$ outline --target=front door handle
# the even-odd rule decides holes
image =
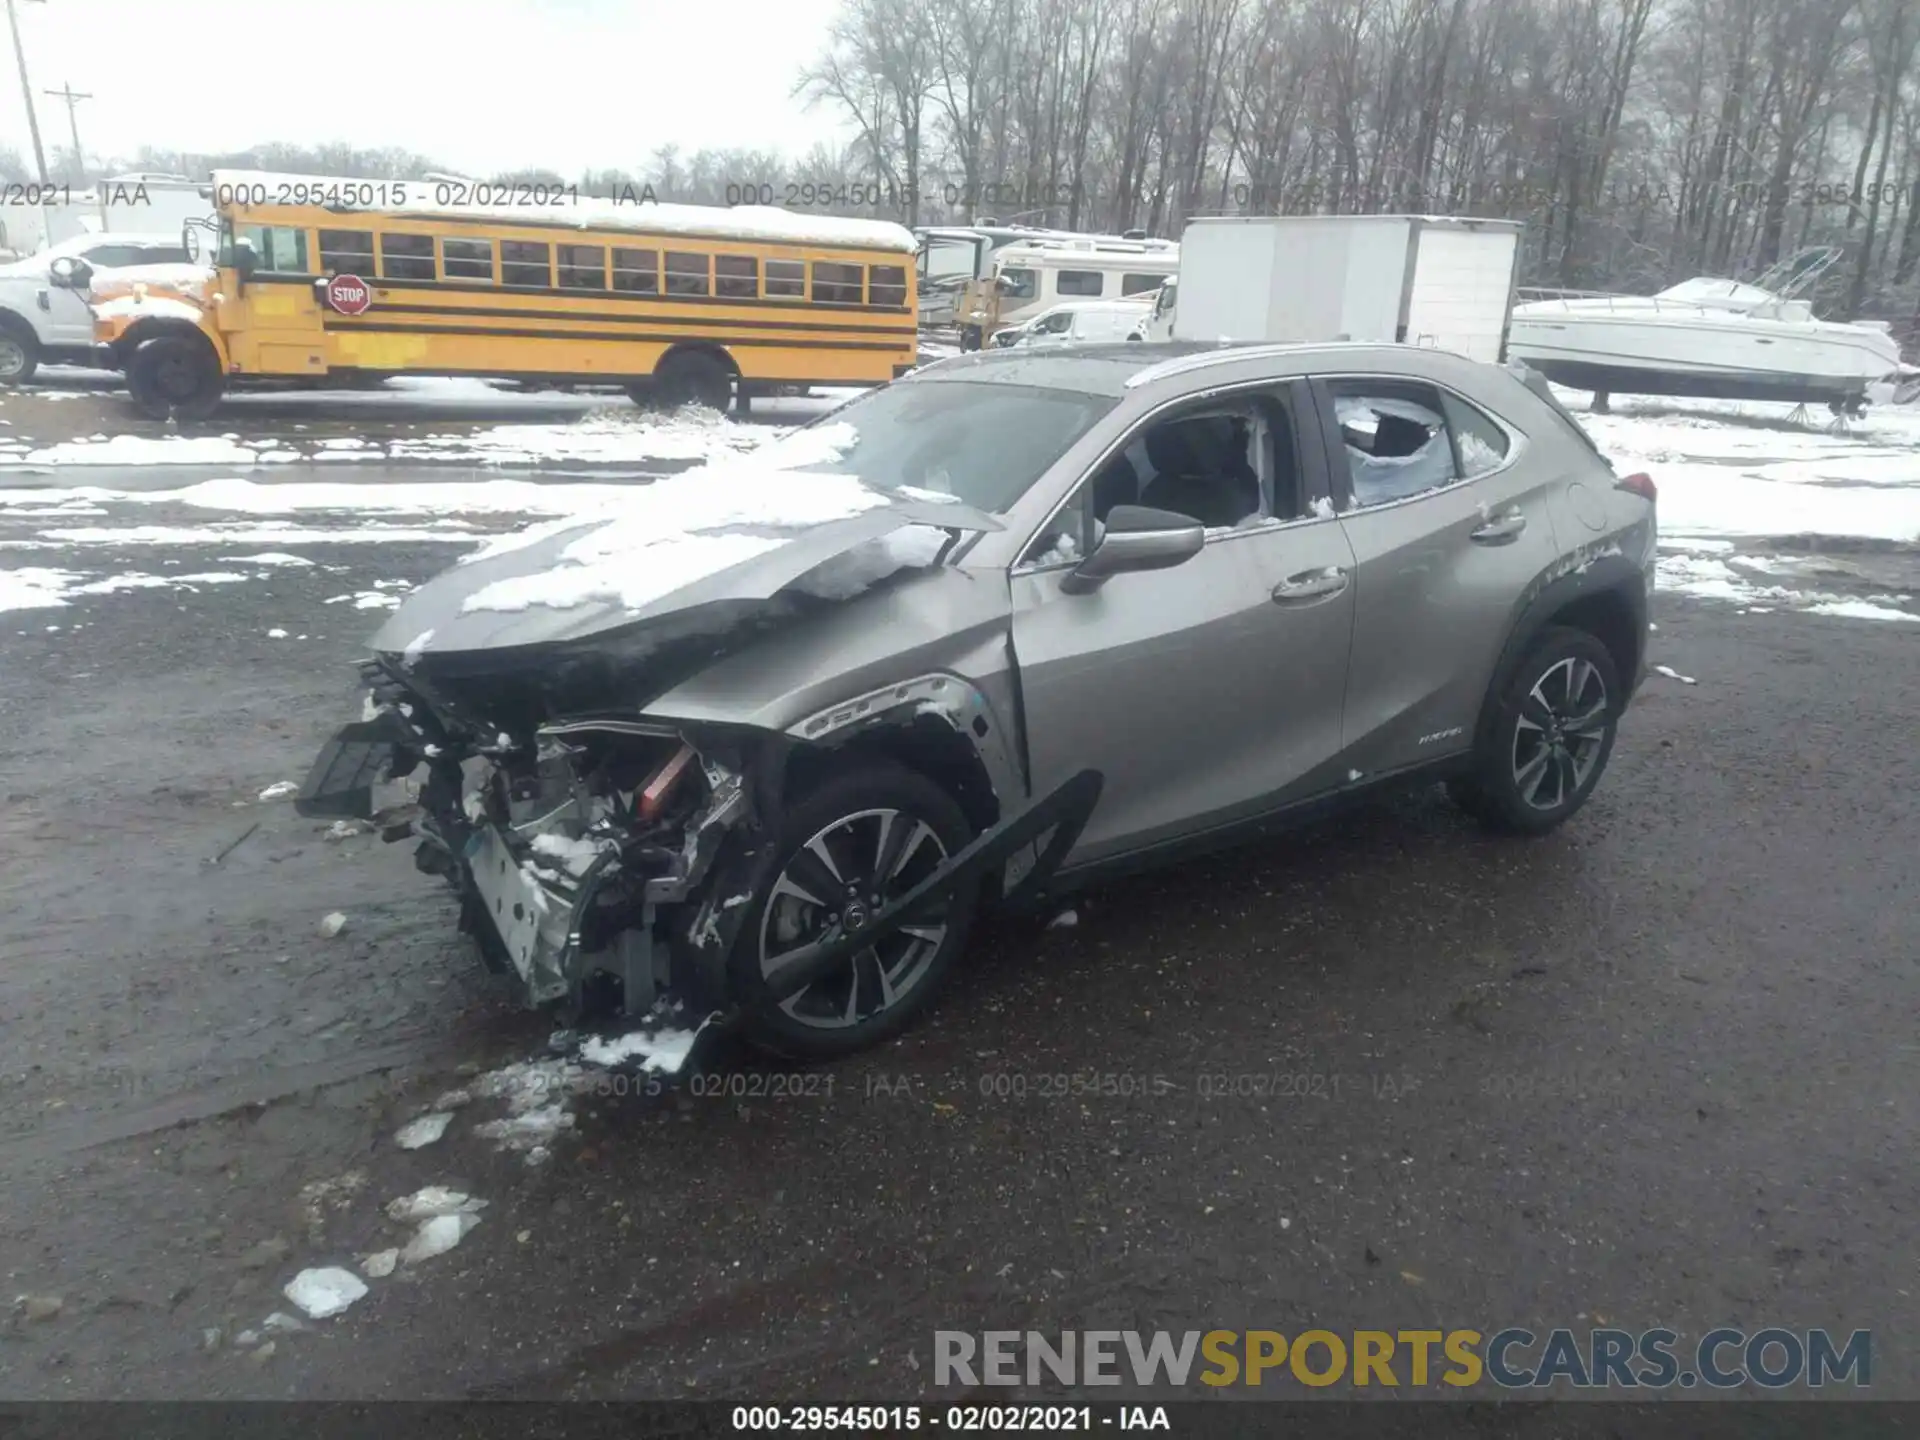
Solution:
[[[1527,522],[1525,515],[1517,509],[1508,509],[1492,516],[1470,533],[1470,538],[1477,543],[1488,544],[1506,544],[1514,540],[1525,530]]]
[[[1276,585],[1271,593],[1271,598],[1278,603],[1293,603],[1332,596],[1344,591],[1349,583],[1349,573],[1343,568],[1327,567],[1294,575]]]

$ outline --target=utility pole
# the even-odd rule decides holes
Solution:
[[[70,133],[78,183],[84,185],[86,181],[85,164],[77,128],[76,108],[79,101],[93,98],[89,93],[73,92],[68,81],[61,90],[45,90],[46,94],[62,99],[66,104],[69,113]]]
[[[46,163],[32,97],[32,93],[18,27],[15,0],[6,0],[10,28],[16,55],[39,182],[44,188],[48,183]],[[29,0],[29,3],[45,3],[45,0]]]

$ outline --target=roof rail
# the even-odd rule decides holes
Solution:
[[[1222,340],[1216,350],[1181,355],[1156,362],[1131,375],[1124,384],[1130,389],[1168,377],[1236,360],[1281,357],[1303,348],[1310,348],[1307,342],[1244,344]]]

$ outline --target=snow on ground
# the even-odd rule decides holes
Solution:
[[[0,435],[0,466],[51,467],[212,465],[254,468],[294,463],[441,462],[497,467],[646,467],[649,463],[698,461],[751,450],[778,433],[773,427],[736,423],[715,412],[692,407],[666,416],[616,401],[571,422],[503,423],[478,430],[372,440],[349,436],[318,440],[244,435],[236,431],[211,436],[99,434],[42,445],[20,436]]]
[[[1747,402],[1679,401],[1640,397],[1615,400],[1614,415],[1590,415],[1585,395],[1562,391],[1562,397],[1618,470],[1649,472],[1659,489],[1659,522],[1663,535],[1760,537],[1794,535],[1843,536],[1920,543],[1920,410],[1913,406],[1876,408],[1843,435],[1828,433],[1818,424],[1790,423],[1791,405]],[[1825,410],[1812,412],[1824,422]]]

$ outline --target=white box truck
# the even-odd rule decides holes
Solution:
[[[1440,348],[1488,362],[1501,362],[1517,283],[1520,225],[1514,221],[1445,217],[1380,215],[1198,218],[1182,234],[1177,285],[1164,293],[1140,335],[1145,340],[1177,339],[1236,343],[1333,341],[1396,342]]]

